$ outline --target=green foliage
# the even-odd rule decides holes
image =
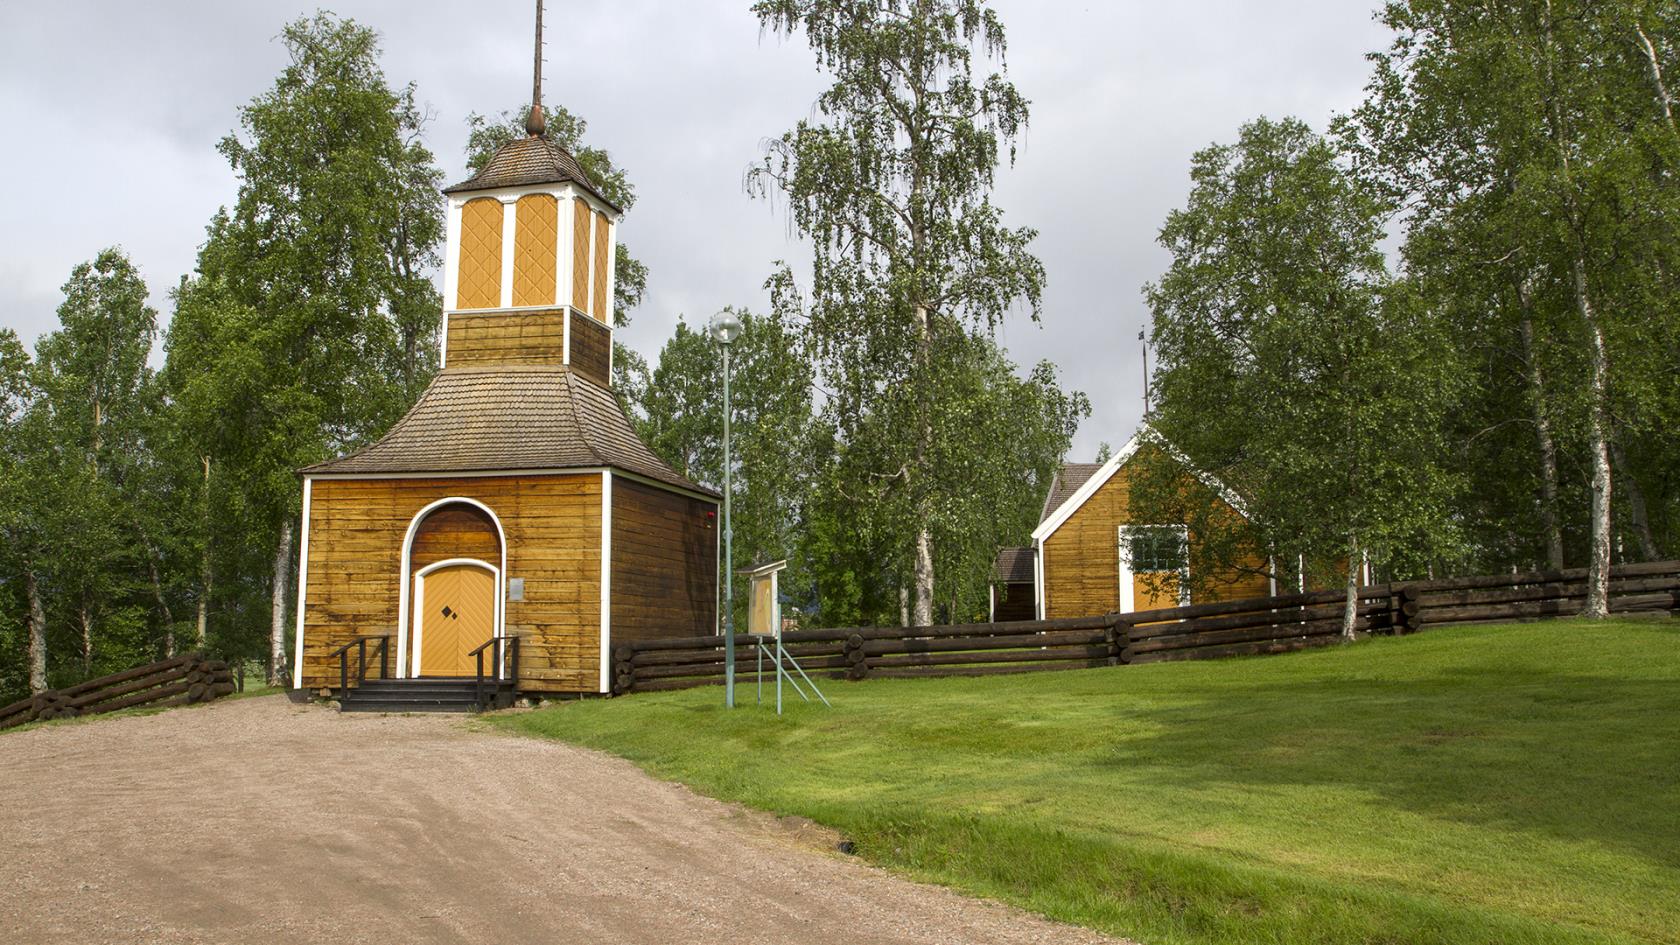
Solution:
[[[1366,101],[1341,124],[1341,137],[1365,174],[1408,210],[1405,261],[1426,303],[1453,326],[1457,343],[1482,380],[1452,419],[1473,484],[1465,517],[1475,529],[1471,555],[1485,566],[1530,563],[1544,556],[1599,561],[1615,544],[1652,558],[1680,537],[1674,490],[1674,348],[1680,340],[1679,140],[1671,85],[1680,61],[1680,18],[1672,4],[1637,0],[1532,0],[1486,7],[1408,0],[1388,3],[1378,15],[1396,34],[1390,48],[1376,53]],[[1579,510],[1615,498],[1612,509]]]
[[[937,534],[965,533],[962,470],[954,469],[939,442],[962,407],[941,402],[981,368],[970,358],[941,356],[983,341],[1014,304],[1024,301],[1038,318],[1044,271],[1029,249],[1034,230],[1006,227],[990,196],[1001,151],[1010,150],[1028,118],[1027,102],[999,71],[977,79],[975,58],[1002,60],[1006,41],[1000,19],[977,0],[859,4],[823,0],[763,0],[752,7],[764,29],[785,37],[803,31],[818,63],[835,81],[816,101],[815,115],[768,144],[765,159],[748,174],[749,190],[763,198],[775,193],[786,199],[796,231],[812,244],[813,276],[808,310],[785,266],[770,280],[778,312],[803,322],[803,334],[826,393],[823,415],[846,473],[830,485],[870,490],[866,541],[899,587],[913,586],[912,621],[931,622],[935,597],[950,599],[936,584]],[[986,462],[986,456],[964,455],[963,464]]]
[[[796,703],[782,718],[750,706],[726,712],[713,688],[565,705],[495,720],[498,726],[611,751],[711,795],[774,812],[804,816],[842,831],[871,862],[1118,935],[1150,943],[1560,943],[1665,942],[1680,923],[1680,826],[1672,730],[1680,721],[1680,634],[1662,622],[1558,623],[1453,629],[1285,656],[967,679],[887,680],[829,686],[833,709]]]
[[[1388,279],[1379,246],[1384,205],[1339,164],[1335,148],[1297,120],[1258,120],[1243,127],[1236,145],[1210,147],[1195,156],[1188,206],[1169,215],[1160,240],[1173,255],[1172,266],[1147,293],[1154,315],[1156,427],[1196,463],[1247,498],[1249,521],[1203,515],[1194,529],[1206,547],[1227,550],[1226,566],[1246,556],[1345,562],[1367,552],[1396,574],[1411,573],[1456,550],[1450,510],[1457,484],[1437,424],[1461,381],[1439,326],[1406,288]],[[1159,463],[1135,484],[1134,503],[1146,508],[1170,508],[1183,497],[1183,467]]]
[[[812,422],[812,369],[799,353],[797,339],[779,318],[739,311],[743,331],[731,347],[733,533],[734,565],[740,569],[794,556],[799,540],[800,522],[809,488],[810,429]],[[721,490],[723,486],[722,427],[723,409],[722,352],[703,327],[696,329],[680,322],[663,349],[640,402],[640,434],[654,451],[690,479]],[[797,562],[781,579],[783,588],[795,592],[810,580]],[[745,627],[745,593],[737,595],[736,627]]]
[[[270,89],[240,110],[242,135],[228,135],[219,146],[240,179],[237,201],[212,219],[195,274],[175,292],[176,312],[167,337],[164,382],[176,414],[169,436],[170,477],[179,491],[177,531],[200,557],[188,571],[200,597],[214,597],[216,638],[243,647],[260,634],[264,597],[283,599],[284,568],[277,575],[273,561],[299,511],[298,467],[362,445],[388,428],[424,389],[436,367],[441,301],[430,280],[443,230],[440,171],[418,137],[423,121],[413,86],[393,90],[379,68],[377,34],[353,21],[322,13],[290,23],[281,34],[291,59]],[[272,652],[280,653],[281,620],[268,626]]]

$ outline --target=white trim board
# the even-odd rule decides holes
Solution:
[[[599,691],[605,693],[611,692],[611,567],[612,545],[612,486],[613,474],[611,470],[602,470],[601,541],[601,573]]]
[[[311,513],[312,483],[306,478],[303,483],[301,517],[301,529],[299,539],[299,566],[294,640],[293,689],[302,689],[306,592],[307,587],[309,539]]]
[[[413,637],[414,641],[413,666],[412,676],[418,678],[422,676],[424,594],[425,578],[431,573],[444,567],[461,566],[471,566],[491,571],[495,598],[493,602],[493,636],[500,637],[505,635],[502,631],[502,617],[504,578],[501,569],[480,559],[466,558],[449,558],[423,567],[414,575],[415,592]],[[402,662],[400,656],[398,661],[400,677]],[[492,668],[499,674],[500,666]]]
[[[1192,474],[1241,515],[1247,517],[1246,504],[1238,494],[1214,477],[1200,470],[1185,456],[1149,425],[1145,423],[1136,434],[1066,500],[1032,531],[1034,542],[1041,542],[1056,531],[1130,460],[1145,442],[1160,448]]]
[[[444,480],[476,478],[579,475],[594,475],[606,471],[609,467],[590,466],[558,469],[522,469],[431,472],[357,473],[311,473],[302,475],[305,480],[331,480],[364,481],[410,479],[433,479]],[[719,505],[722,498],[687,489],[611,466],[614,475],[654,488]]]
[[[1180,570],[1178,601],[1179,606],[1189,605],[1190,574],[1188,557],[1189,543],[1188,525],[1118,525],[1117,531],[1118,582],[1119,586],[1118,609],[1122,614],[1136,611],[1134,582],[1135,572],[1131,569],[1128,539],[1130,532],[1147,529],[1169,528],[1178,531],[1186,553],[1185,566]]]

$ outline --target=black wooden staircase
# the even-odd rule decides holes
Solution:
[[[432,677],[397,679],[368,679],[341,694],[340,705],[343,712],[375,712],[396,713],[419,712],[470,712],[488,708],[502,708],[511,704],[514,698],[513,682],[486,678],[482,680],[470,677]]]
[[[508,707],[516,700],[519,674],[519,640],[518,636],[495,637],[466,654],[474,659],[476,676],[392,678],[389,653],[390,635],[370,635],[356,638],[330,654],[340,662],[340,684],[337,691],[341,712],[468,712]],[[349,654],[354,648],[357,652],[354,669]],[[367,678],[376,664],[379,676]],[[370,661],[368,650],[371,643],[374,651]]]

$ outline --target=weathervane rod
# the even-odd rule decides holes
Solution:
[[[534,54],[532,103],[526,124],[527,133],[533,137],[541,137],[545,130],[545,118],[541,102],[542,82],[543,41],[542,36],[543,0],[536,0],[536,25]]]

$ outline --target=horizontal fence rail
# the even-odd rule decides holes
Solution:
[[[812,675],[849,679],[931,676],[975,676],[1287,652],[1341,642],[1346,592],[1337,590],[1244,599],[1082,618],[919,627],[865,627],[795,630],[783,633],[784,648]],[[1585,568],[1371,585],[1359,588],[1355,631],[1368,634],[1407,634],[1436,626],[1578,615],[1587,595]],[[612,649],[614,694],[678,689],[722,683],[726,663],[722,635],[620,643]],[[1680,560],[1617,566],[1612,569],[1610,612],[1680,611]],[[737,675],[756,671],[755,637],[737,633]]]
[[[194,652],[82,682],[72,686],[40,693],[0,708],[0,729],[40,720],[77,717],[138,707],[169,706],[208,701],[233,693],[236,688],[231,669],[225,661],[208,659],[202,652]]]

